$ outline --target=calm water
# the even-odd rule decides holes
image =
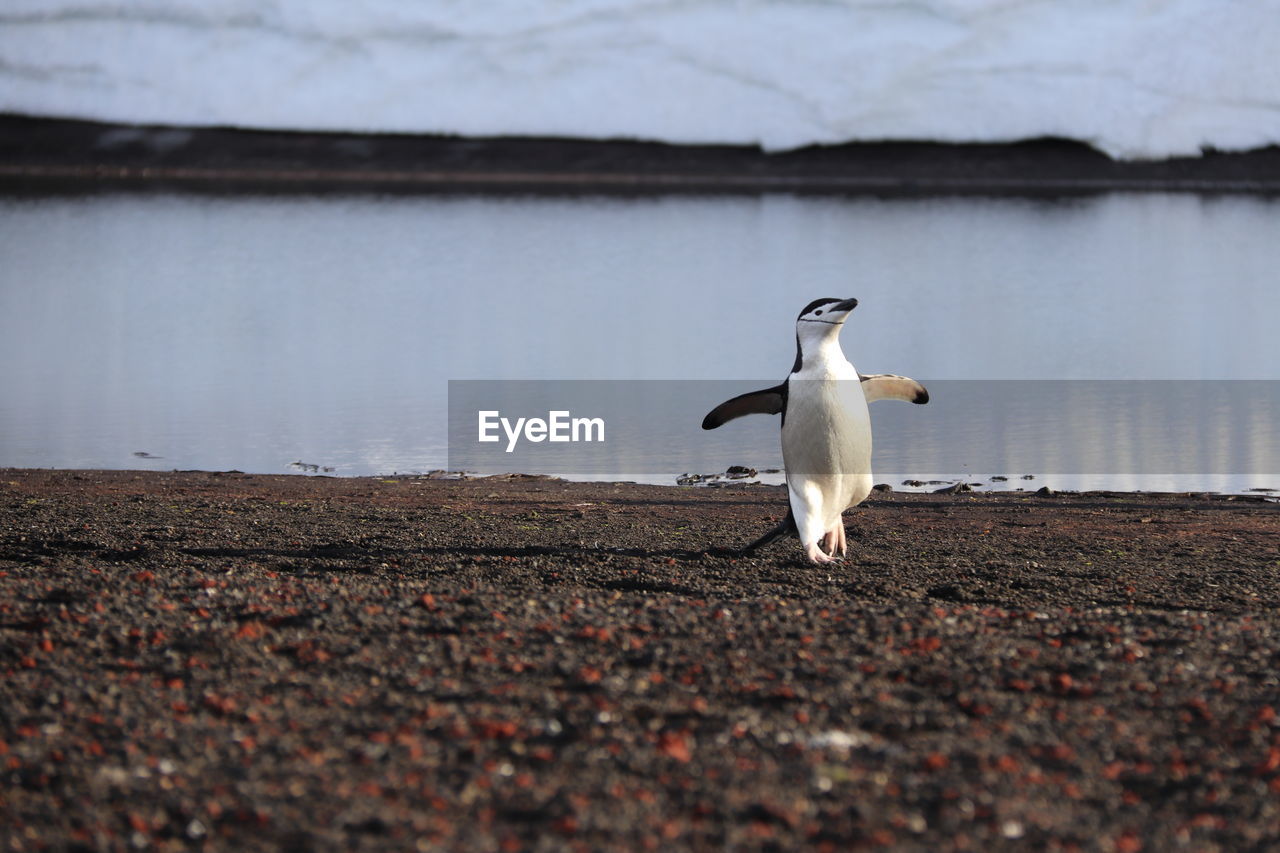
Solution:
[[[842,335],[845,351],[862,372],[893,371],[929,380],[1280,380],[1280,350],[1273,341],[1280,312],[1280,203],[1256,198],[1120,194],[1060,202],[964,199],[891,200],[765,197],[614,199],[417,197],[229,197],[121,195],[80,198],[0,199],[0,466],[191,468],[287,472],[297,460],[352,474],[423,471],[448,465],[448,380],[781,380],[794,358],[793,320],[800,307],[817,296],[856,296],[861,303]],[[917,459],[886,444],[885,477],[1006,475],[1039,474],[1033,485],[1237,489],[1280,485],[1271,391],[1256,406],[1241,398],[1142,416],[1107,396],[1077,403],[1039,459],[1018,454],[1014,469],[989,470],[945,453],[956,422],[922,412],[955,410],[877,403],[876,419],[918,417],[933,431],[917,441],[934,449]],[[681,471],[662,465],[662,447],[647,459],[619,456],[617,470],[587,476],[663,479]],[[712,461],[733,459],[745,432],[697,432],[701,406],[687,416]],[[1021,435],[1028,407],[986,404],[986,433]],[[1166,456],[1118,468],[1088,456],[1113,442],[1131,454],[1150,446]],[[1230,462],[1187,462],[1183,447],[1246,443]],[[776,443],[776,421],[758,418],[765,445]]]

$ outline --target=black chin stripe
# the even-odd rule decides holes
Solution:
[[[801,322],[815,322],[828,324],[833,325],[841,325],[844,321],[826,321],[822,320],[805,318],[801,318]]]

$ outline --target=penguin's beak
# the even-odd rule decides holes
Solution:
[[[858,303],[857,299],[852,298],[841,301],[835,304],[830,310],[835,311],[840,311],[849,312],[856,308]]]

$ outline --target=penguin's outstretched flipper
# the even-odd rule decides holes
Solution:
[[[787,387],[784,383],[773,387],[740,395],[722,403],[707,414],[702,423],[702,429],[707,430],[714,429],[733,419],[754,413],[769,414],[778,414],[784,410],[787,396]]]
[[[910,378],[891,374],[859,375],[864,395],[868,403],[883,399],[895,399],[920,404],[929,402],[929,394],[923,385]]]
[[[741,549],[740,554],[749,555],[758,549],[785,537],[798,535],[798,530],[794,515],[789,509],[787,514],[781,522],[768,532],[756,540]]]

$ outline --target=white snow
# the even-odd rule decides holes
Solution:
[[[1050,135],[1079,139],[1119,158],[1149,158],[1251,148],[1280,142],[1280,3],[1276,0],[653,0],[434,0],[6,0],[0,8],[0,111],[126,123],[322,130],[652,139],[678,143],[758,144],[769,150],[860,140],[1006,141]]]

